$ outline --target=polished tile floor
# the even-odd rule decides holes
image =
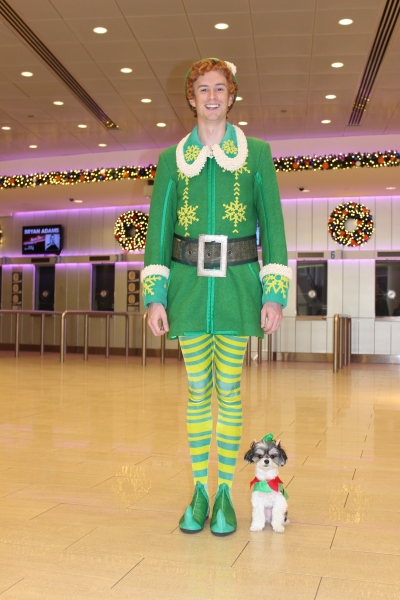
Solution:
[[[375,600],[400,599],[400,366],[353,365],[334,375],[329,364],[281,363],[244,368],[243,386],[245,426],[233,493],[239,524],[237,534],[224,538],[213,537],[207,528],[195,537],[181,534],[177,526],[182,510],[190,500],[192,485],[185,430],[186,379],[183,364],[171,359],[163,367],[154,359],[143,369],[137,359],[91,357],[86,364],[80,356],[68,355],[66,363],[61,366],[56,355],[22,354],[19,359],[1,352],[0,431],[0,593],[1,599],[46,600],[158,599],[190,600],[266,598],[277,600]],[[254,473],[242,458],[251,441],[271,432],[280,437],[290,459],[280,474],[288,490],[290,524],[283,535],[274,533],[270,527],[256,534],[249,531],[251,513],[249,483]],[[213,448],[210,491],[214,494],[216,482],[216,460]]]

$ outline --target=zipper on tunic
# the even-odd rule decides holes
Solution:
[[[215,234],[215,174],[216,164],[214,158],[208,158],[207,161],[207,207],[208,211],[207,220],[207,233],[213,235]],[[207,286],[207,333],[214,333],[214,308],[215,286],[215,277],[208,277]]]

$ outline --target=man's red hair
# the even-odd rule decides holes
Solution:
[[[196,108],[190,104],[189,100],[194,99],[195,98],[194,89],[194,84],[199,77],[211,71],[220,71],[225,77],[228,83],[228,92],[229,96],[233,96],[234,100],[232,104],[228,109],[228,114],[234,103],[238,89],[238,85],[234,78],[233,73],[226,64],[225,61],[212,59],[204,59],[204,60],[193,63],[186,81],[186,98],[192,111],[197,117]]]

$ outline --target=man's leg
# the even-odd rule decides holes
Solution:
[[[216,431],[218,454],[218,490],[215,498],[213,512],[210,527],[213,535],[224,536],[233,533],[237,527],[236,517],[230,493],[232,482],[240,445],[242,428],[242,409],[240,385],[243,360],[247,345],[248,338],[225,335],[214,335],[215,351],[215,383],[218,400],[218,417]]]
[[[223,335],[215,335],[215,359],[216,391],[218,399],[218,418],[216,432],[218,451],[218,485],[225,483],[231,488],[241,439],[242,427],[242,407],[240,386],[243,360],[247,345],[248,338]]]
[[[192,501],[185,511],[179,523],[180,529],[185,533],[196,533],[202,530],[209,513],[209,501],[207,489],[209,453],[212,434],[212,423],[211,402],[213,382],[213,340],[211,335],[201,335],[199,336],[185,336],[180,338],[180,342],[188,377],[189,394],[187,412],[187,425],[188,437],[195,487]]]

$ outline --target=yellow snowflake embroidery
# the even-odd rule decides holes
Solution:
[[[263,278],[264,290],[264,294],[268,294],[271,290],[277,294],[281,293],[285,300],[287,296],[287,292],[289,288],[289,280],[286,276],[272,274],[268,274]]]
[[[238,153],[238,149],[233,141],[234,140],[227,140],[225,141],[224,141],[221,147],[224,152],[229,155],[230,154],[235,155]]]
[[[243,221],[246,221],[245,213],[248,206],[241,203],[240,204],[238,199],[239,191],[237,187],[234,191],[235,196],[235,201],[229,204],[222,204],[225,208],[225,215],[222,219],[228,219],[234,222],[234,228],[233,232],[238,234],[237,225]],[[235,182],[235,186],[239,186],[239,184]]]
[[[156,281],[161,281],[161,276],[154,275],[150,275],[146,277],[145,278],[142,283],[142,294],[144,297],[147,293],[153,296],[154,296],[154,291],[153,289],[156,283]]]
[[[187,162],[194,161],[198,156],[200,152],[200,148],[196,145],[190,145],[192,146],[188,146],[185,152],[185,159]]]
[[[179,225],[183,226],[186,232],[185,237],[190,235],[187,230],[190,225],[195,221],[199,221],[200,220],[196,217],[196,213],[198,206],[189,205],[188,202],[188,191],[187,193],[188,188],[185,188],[183,195],[184,202],[184,206],[177,211],[178,217],[178,221]]]
[[[178,173],[178,181],[182,179],[183,180],[185,181],[186,186],[188,186],[189,180],[189,178],[185,175],[178,169],[177,171]]]
[[[238,180],[239,175],[240,175],[244,172],[250,173],[250,171],[247,167],[247,161],[246,161],[241,168],[234,171],[235,175],[235,180]]]

